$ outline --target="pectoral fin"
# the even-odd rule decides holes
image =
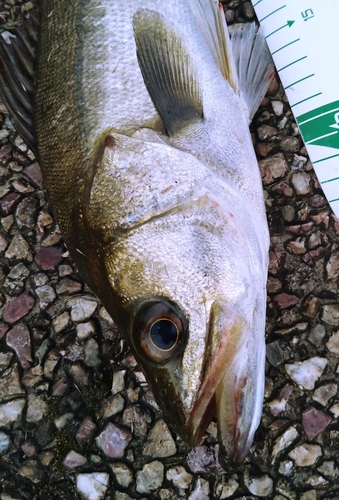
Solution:
[[[24,25],[12,31],[2,33],[0,37],[0,95],[9,112],[10,118],[16,129],[33,152],[35,152],[35,140],[33,130],[33,125],[32,98],[34,83],[34,68],[38,29],[36,19],[32,15],[28,21],[27,19]]]
[[[202,101],[197,72],[187,52],[181,39],[161,15],[156,12],[145,9],[139,9],[134,16],[133,21],[138,60],[145,84],[152,100],[163,122],[166,131],[171,135],[192,121],[201,119],[203,115]]]

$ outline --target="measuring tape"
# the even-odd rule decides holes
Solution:
[[[251,0],[254,7],[291,107],[319,181],[333,211],[339,219],[339,57],[338,36],[339,0],[333,0],[274,0]]]

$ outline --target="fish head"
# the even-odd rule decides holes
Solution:
[[[105,204],[99,201],[100,174],[107,194],[112,188],[118,211],[127,212],[130,206],[124,192],[133,193],[133,212],[128,215],[129,224],[124,226],[125,216],[105,241],[103,259],[109,287],[101,297],[105,305],[128,340],[154,393],[156,400],[173,430],[192,446],[199,444],[213,416],[217,415],[219,439],[229,454],[236,460],[241,460],[247,452],[260,419],[264,377],[263,365],[265,353],[263,334],[265,318],[265,263],[252,218],[240,196],[222,181],[216,189],[214,177],[194,156],[163,144],[149,143],[130,138],[120,138],[117,133],[114,137],[114,148],[110,151],[92,188],[92,203],[102,208]],[[103,228],[110,217],[102,213],[93,217]],[[178,182],[182,175],[186,182]]]

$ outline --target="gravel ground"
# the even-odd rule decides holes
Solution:
[[[339,223],[331,211],[318,183],[278,78],[273,82],[253,122],[252,132],[263,181],[271,238],[270,264],[268,285],[266,389],[262,420],[248,457],[242,466],[236,467],[219,457],[215,423],[211,424],[203,444],[192,450],[170,432],[164,422],[140,369],[102,306],[80,279],[59,233],[36,161],[10,123],[5,107],[0,103],[0,377],[0,498],[4,500],[103,499],[185,499],[194,500],[260,497],[277,500],[323,500],[339,498],[339,399],[338,395],[339,309],[337,285],[339,273]],[[34,3],[20,0],[7,0],[0,3],[0,30],[13,26]],[[230,0],[224,3],[228,23],[251,21],[254,16],[250,1]]]

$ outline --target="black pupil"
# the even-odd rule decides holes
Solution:
[[[162,319],[155,322],[152,326],[150,330],[150,336],[152,341],[155,346],[162,350],[170,350],[175,344],[177,340],[178,334],[178,330],[176,326],[172,321],[166,319]]]

